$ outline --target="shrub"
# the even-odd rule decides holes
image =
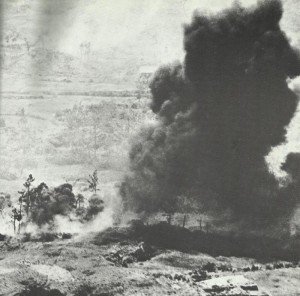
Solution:
[[[57,289],[50,289],[48,288],[44,285],[40,285],[36,283],[32,284],[29,284],[24,290],[19,293],[15,294],[15,296],[63,296],[66,294],[64,294]]]

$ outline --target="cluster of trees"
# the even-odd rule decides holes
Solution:
[[[55,216],[60,215],[71,217],[71,216],[84,223],[86,221],[92,220],[96,215],[104,209],[104,201],[97,195],[99,179],[98,181],[97,170],[91,175],[90,175],[87,181],[90,189],[93,193],[91,197],[87,199],[81,194],[74,194],[72,185],[68,183],[63,184],[54,188],[49,188],[46,183],[42,182],[37,187],[33,186],[35,178],[30,174],[23,185],[23,189],[19,193],[19,197],[17,206],[12,207],[12,218],[14,230],[20,232],[22,225],[31,222],[41,226],[53,223]]]

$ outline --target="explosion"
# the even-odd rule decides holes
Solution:
[[[229,211],[236,220],[251,221],[252,226],[270,225],[273,221],[289,220],[299,200],[299,194],[293,189],[298,179],[293,178],[287,188],[280,188],[277,180],[269,171],[265,159],[271,148],[285,142],[286,128],[294,115],[297,105],[297,95],[288,87],[287,80],[300,75],[300,56],[298,51],[291,46],[288,39],[279,24],[283,12],[280,1],[258,1],[257,6],[246,9],[236,3],[229,9],[215,15],[195,13],[191,24],[184,26],[184,48],[186,53],[183,64],[177,63],[161,67],[156,73],[150,86],[152,94],[151,108],[158,118],[157,123],[142,129],[136,138],[130,152],[131,171],[125,178],[121,190],[125,205],[138,211],[152,212],[176,207],[178,196],[186,196],[214,213]]]

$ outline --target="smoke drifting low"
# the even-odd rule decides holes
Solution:
[[[258,224],[269,223],[275,219],[290,216],[299,199],[297,194],[287,194],[288,189],[279,189],[278,183],[274,176],[269,174],[265,159],[271,148],[285,142],[286,127],[294,115],[297,105],[297,96],[288,88],[287,80],[300,74],[300,55],[290,44],[279,24],[282,14],[282,6],[280,1],[273,1],[259,1],[256,7],[246,9],[236,4],[231,8],[215,15],[195,14],[191,24],[184,26],[184,47],[186,52],[184,64],[177,63],[161,67],[157,72],[151,84],[152,98],[151,109],[158,115],[158,122],[154,125],[143,128],[135,141],[130,153],[131,171],[125,179],[121,191],[127,207],[149,212],[165,209],[176,204],[177,197],[183,195],[202,204],[206,209],[221,210],[230,210],[237,219],[246,219]]]

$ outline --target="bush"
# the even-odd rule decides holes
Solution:
[[[101,289],[92,284],[88,282],[84,282],[86,283],[82,283],[79,287],[78,286],[74,292],[74,296],[113,296],[114,294],[115,293],[108,291],[104,291],[109,289],[105,288]]]
[[[28,285],[22,292],[15,294],[15,296],[63,296],[66,295],[62,293],[57,289],[49,289],[44,286],[45,285],[32,284]]]
[[[216,264],[212,262],[210,262],[206,263],[205,265],[203,265],[202,269],[208,272],[216,272],[217,268],[216,269]]]
[[[89,200],[89,204],[87,209],[86,220],[90,220],[94,218],[97,214],[103,211],[104,207],[104,203],[103,201],[98,195],[94,194]]]

